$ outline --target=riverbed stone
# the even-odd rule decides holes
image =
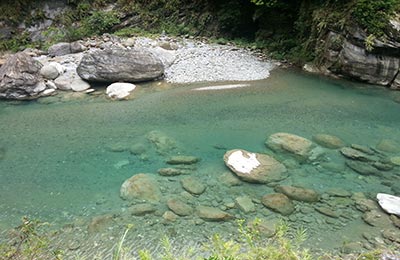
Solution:
[[[195,195],[199,195],[203,193],[206,189],[206,187],[199,178],[190,176],[185,178],[184,177],[181,181],[181,184],[184,189],[190,193]]]
[[[111,47],[113,48],[97,49],[93,50],[85,54],[77,68],[77,71],[80,77],[85,80],[95,82],[127,82],[132,83],[151,80],[158,78],[164,74],[164,67],[161,61],[148,50],[141,48],[136,48],[126,49],[118,47]]]
[[[356,149],[348,147],[342,147],[344,148],[340,149],[341,154],[348,158],[352,160],[357,160],[367,162],[375,161],[375,158],[374,158],[367,154]]]
[[[230,187],[233,186],[237,186],[242,185],[242,181],[235,175],[231,172],[224,172],[218,177],[218,181],[223,184]]]
[[[59,42],[61,43],[57,43],[49,47],[48,52],[48,53],[50,57],[61,56],[69,54],[71,54],[71,48],[70,43],[64,42]]]
[[[327,192],[330,196],[339,197],[351,197],[352,195],[352,193],[347,190],[346,190],[342,188],[339,187],[335,188],[331,188],[327,190]]]
[[[157,152],[161,155],[167,155],[175,150],[177,147],[176,141],[161,131],[153,130],[146,135],[146,137],[155,147]]]
[[[172,198],[167,200],[167,204],[168,208],[172,211],[177,215],[182,216],[187,216],[192,214],[193,212],[193,208],[189,205],[181,200],[177,198]]]
[[[157,209],[155,205],[150,203],[138,203],[140,204],[136,204],[128,208],[128,212],[133,215],[136,216],[143,216],[149,214],[154,213]]]
[[[338,218],[339,216],[339,214],[335,211],[328,207],[324,206],[317,206],[316,205],[315,210],[322,214],[332,218]]]
[[[337,149],[343,147],[345,144],[341,139],[335,136],[327,134],[318,134],[313,136],[313,141],[322,146],[331,149]]]
[[[392,156],[394,157],[390,157],[390,162],[395,165],[398,166],[400,166],[400,156]]]
[[[273,237],[276,233],[276,228],[278,225],[278,221],[274,219],[257,218],[248,222],[247,227],[248,229],[256,232],[262,236],[268,238]]]
[[[309,140],[300,136],[288,133],[276,133],[271,135],[270,135],[266,141],[266,146],[276,152],[286,152],[293,155],[302,160],[307,160],[311,151],[315,146],[312,141]]]
[[[204,220],[207,221],[225,221],[233,218],[234,217],[230,214],[215,207],[203,206],[199,206],[197,207],[196,208],[196,212],[198,216],[199,217]]]
[[[281,181],[287,177],[287,172],[286,168],[283,164],[276,160],[272,157],[268,155],[248,152],[248,151],[237,149],[231,150],[225,153],[224,157],[224,161],[227,167],[233,172],[241,179],[248,182],[257,183],[265,183]]]
[[[385,213],[379,210],[370,210],[372,211],[367,211],[362,215],[362,219],[369,225],[381,228],[388,228],[393,227],[393,225],[388,215]]]
[[[376,146],[377,149],[384,152],[393,153],[400,152],[400,145],[395,142],[394,140],[388,139],[382,139]]]
[[[165,221],[170,222],[174,222],[180,217],[173,212],[171,211],[166,211],[162,216]]]
[[[382,193],[378,193],[377,195],[377,199],[379,204],[384,211],[390,214],[394,214],[395,215],[400,216],[400,197],[395,196],[388,194]]]
[[[391,241],[396,243],[400,243],[400,230],[398,229],[384,229],[382,232],[382,236],[387,239]]]
[[[31,99],[39,97],[41,91],[38,85],[43,83],[42,78],[39,73],[42,66],[40,62],[35,60],[30,56],[24,52],[20,52],[15,54],[8,57],[6,61],[0,68],[0,98],[11,99]]]
[[[54,80],[55,79],[63,73],[64,73],[65,69],[62,65],[56,62],[51,62],[47,64],[46,64],[41,68],[40,73],[43,77],[50,80]]]
[[[151,176],[151,174],[139,173],[126,180],[122,185],[120,191],[120,197],[126,200],[138,199],[145,200],[151,202],[159,202],[161,198],[161,192],[158,184],[154,177]]]
[[[169,164],[175,165],[178,164],[182,164],[189,165],[197,163],[199,160],[200,159],[194,156],[190,156],[178,155],[176,156],[171,156],[171,157],[167,159],[166,163]]]
[[[104,230],[112,224],[114,220],[114,215],[112,214],[106,214],[104,215],[96,216],[92,218],[88,226],[88,230],[89,234],[92,234],[97,233]]]
[[[189,170],[176,168],[162,168],[157,171],[161,176],[174,176],[183,175],[187,175],[191,173]]]
[[[314,190],[300,187],[292,186],[277,186],[273,189],[277,192],[282,193],[289,197],[291,199],[299,201],[308,202],[315,202],[319,201],[320,197],[318,193]]]
[[[273,194],[268,194],[262,197],[261,201],[264,206],[283,215],[289,215],[293,213],[295,209],[294,205],[290,199],[285,195],[281,193],[275,193]]]
[[[253,212],[256,210],[255,207],[255,206],[251,198],[247,196],[240,196],[235,199],[235,203],[236,207],[240,209],[242,212],[247,213]]]
[[[109,97],[113,99],[120,100],[127,98],[136,87],[134,84],[128,83],[117,82],[110,85],[106,88],[106,93],[108,96]]]
[[[379,175],[380,173],[381,172],[371,165],[367,163],[358,161],[353,161],[347,160],[345,163],[347,166],[356,172],[363,175]]]

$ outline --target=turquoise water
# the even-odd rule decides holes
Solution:
[[[375,147],[381,139],[391,139],[393,143],[400,144],[400,106],[397,94],[382,88],[306,75],[297,72],[276,70],[267,80],[249,82],[250,87],[219,91],[192,91],[193,88],[216,84],[201,84],[179,85],[152,84],[140,85],[133,99],[126,101],[110,101],[101,95],[87,96],[66,94],[37,101],[20,103],[1,101],[0,106],[0,146],[6,151],[0,163],[0,228],[5,229],[19,224],[21,217],[26,215],[61,226],[79,220],[83,223],[94,216],[111,213],[120,212],[130,204],[119,198],[119,189],[124,180],[137,173],[153,173],[158,180],[165,197],[180,194],[179,177],[168,178],[157,175],[157,170],[166,166],[164,157],[158,154],[146,138],[147,133],[154,130],[160,131],[176,141],[178,147],[173,153],[198,156],[201,160],[195,175],[208,185],[208,190],[192,204],[211,204],[216,199],[218,207],[240,195],[246,194],[257,199],[273,190],[269,187],[249,183],[232,189],[219,184],[218,176],[227,171],[223,162],[223,155],[227,149],[239,148],[257,152],[269,152],[263,143],[269,135],[278,132],[288,132],[311,139],[314,134],[326,133],[338,136],[348,144],[358,144]],[[343,188],[351,192],[363,192],[371,196],[379,192],[394,192],[376,176],[362,176],[345,167],[344,160],[337,151],[327,150],[328,159],[340,167],[335,171],[311,165],[300,165],[291,171],[295,172],[286,182],[312,188],[322,193],[331,188]],[[290,219],[295,225],[308,225],[311,234],[326,242],[321,247],[336,247],[343,242],[332,243],[332,233],[348,239],[362,239],[360,234],[372,228],[361,221],[360,212],[354,211],[354,219],[346,223],[346,228],[337,228],[341,223],[328,228],[323,233],[318,231],[320,223],[313,221],[324,217],[312,213],[313,223],[301,222],[299,217]],[[209,223],[195,225],[190,217],[176,224],[175,230],[209,228],[208,232],[234,229],[234,223],[215,224]],[[151,217],[138,217],[133,220],[136,224],[152,220],[148,228],[160,231],[171,227],[157,224],[161,217],[156,215]],[[147,149],[141,156],[135,156],[127,151],[115,152],[112,147],[119,146],[127,147],[142,143]],[[276,213],[267,212],[262,205],[257,205],[257,212],[248,216],[236,210],[231,211],[238,217],[251,218],[255,216],[278,217]],[[399,173],[399,166],[392,173]]]

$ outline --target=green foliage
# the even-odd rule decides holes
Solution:
[[[10,50],[14,52],[17,52],[22,50],[31,45],[31,41],[30,41],[28,33],[23,33],[10,39],[4,40],[0,40],[0,51],[3,51]]]
[[[377,36],[381,36],[384,29],[387,25],[388,20],[395,10],[399,8],[400,2],[399,0],[357,0],[355,4],[353,9],[352,14],[356,19],[358,23],[365,29],[366,29],[368,33],[373,34]]]
[[[106,32],[110,31],[112,27],[120,22],[119,18],[115,12],[95,11],[89,16],[85,18],[82,22],[82,27],[84,32],[83,34],[88,36],[91,35],[99,35]]]
[[[26,217],[23,217],[21,225],[17,227],[11,235],[12,237],[8,243],[0,244],[0,260],[12,259],[16,260],[33,259],[53,259],[58,260],[62,259],[62,250],[50,250],[49,243],[50,239],[41,231],[41,227],[48,224],[46,223],[42,223],[36,220],[30,220]]]

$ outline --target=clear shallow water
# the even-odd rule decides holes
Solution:
[[[207,191],[194,201],[193,205],[212,205],[215,200],[218,207],[244,194],[257,199],[273,190],[269,187],[251,184],[230,188],[219,184],[218,178],[226,169],[223,162],[225,150],[239,148],[257,152],[270,152],[263,144],[269,135],[278,132],[288,132],[311,139],[314,134],[328,133],[339,137],[349,144],[353,143],[374,147],[381,139],[390,139],[400,145],[400,104],[395,102],[397,94],[384,89],[342,81],[334,81],[289,71],[275,71],[268,80],[249,82],[250,87],[215,91],[195,91],[191,89],[217,84],[196,84],[175,86],[158,84],[140,86],[134,100],[120,102],[110,101],[101,96],[87,97],[72,97],[68,94],[62,98],[53,97],[36,102],[16,103],[0,102],[0,147],[5,148],[5,156],[0,162],[0,228],[4,229],[19,224],[22,216],[26,215],[59,225],[80,221],[84,223],[93,216],[123,211],[129,204],[119,198],[119,189],[124,180],[139,172],[154,173],[159,182],[165,197],[181,194],[180,177],[168,178],[157,175],[157,169],[166,167],[165,157],[158,155],[145,137],[149,131],[158,130],[175,139],[178,145],[177,153],[197,156],[202,159],[195,174],[208,186]],[[373,197],[378,192],[393,193],[389,186],[383,185],[377,176],[362,176],[344,166],[344,159],[335,150],[326,150],[328,160],[343,167],[335,171],[311,165],[298,165],[284,184],[296,184],[312,188],[322,193],[331,188],[343,188],[352,192],[363,192]],[[331,227],[325,221],[326,229],[320,230],[321,221],[327,218],[314,212],[291,218],[294,225],[305,225],[321,248],[335,248],[346,240],[359,240],[363,231],[374,232],[360,219],[361,212],[351,212],[355,217],[340,228],[340,219]],[[232,232],[236,227],[234,223],[212,224],[194,224],[193,218],[185,217],[172,227],[183,235],[193,233]],[[137,230],[149,234],[171,229],[171,225],[162,225],[160,216],[130,218],[142,228]],[[143,157],[135,156],[127,152],[114,152],[111,148],[115,146],[128,146],[143,143],[147,147]],[[241,218],[267,217],[276,218],[280,214],[272,213],[258,203],[256,213],[248,215],[232,210],[233,214]],[[303,219],[310,214],[311,220]],[[163,204],[160,211],[167,210]]]

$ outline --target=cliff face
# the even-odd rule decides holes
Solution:
[[[400,77],[399,73],[400,61],[400,19],[392,19],[388,25],[387,29],[382,37],[368,39],[368,35],[355,24],[346,27],[343,31],[339,32],[329,31],[320,46],[324,49],[321,61],[320,68],[329,73],[354,79],[373,84],[387,86],[393,89],[400,89]]]

